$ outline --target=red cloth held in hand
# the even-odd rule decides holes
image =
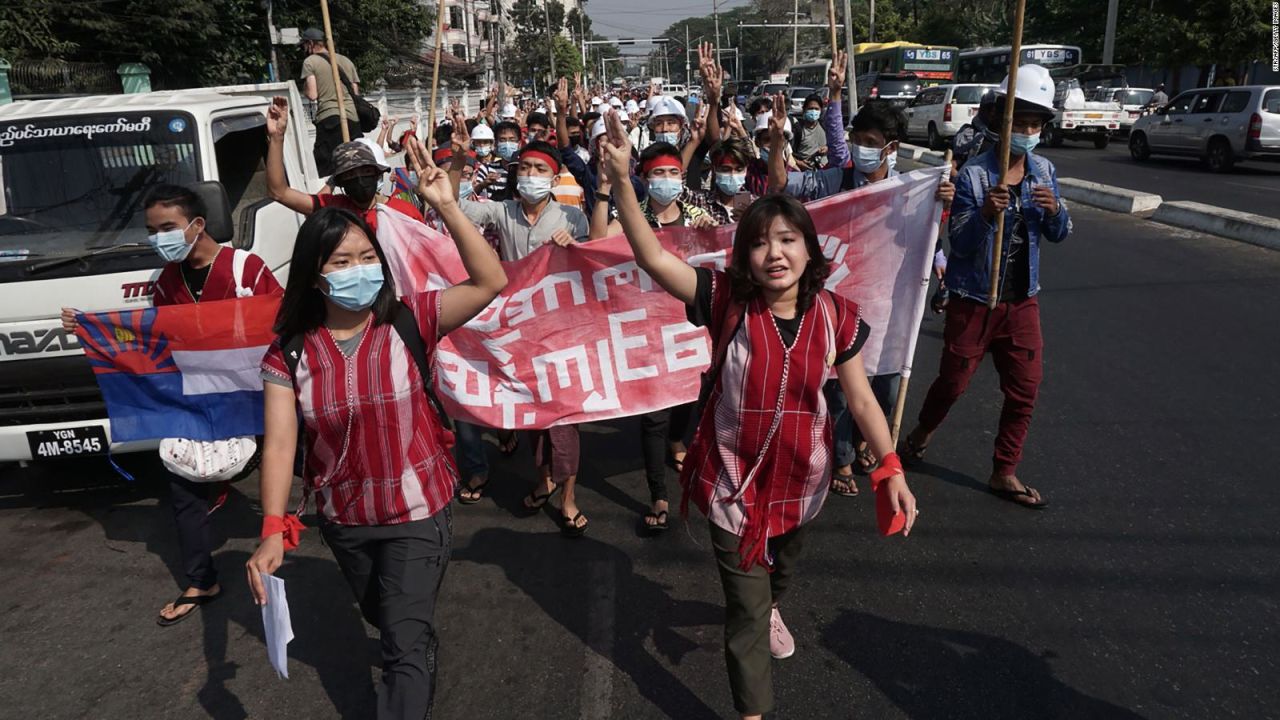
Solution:
[[[300,534],[306,527],[295,514],[290,513],[283,516],[268,515],[264,516],[261,534],[261,539],[265,540],[269,537],[276,534],[283,534],[284,551],[290,551],[296,549],[300,540]]]
[[[886,481],[896,475],[903,474],[903,468],[901,462],[896,453],[890,453],[881,460],[878,468],[870,474],[871,484],[876,497],[876,506],[878,526],[881,534],[886,537],[902,531],[906,525],[906,513],[900,511],[895,513],[889,496]]]

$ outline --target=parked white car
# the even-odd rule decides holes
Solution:
[[[1280,159],[1280,85],[1203,88],[1183,92],[1162,108],[1137,120],[1130,134],[1129,147],[1132,159],[1145,162],[1152,154],[1186,155],[1199,157],[1212,172],[1225,172],[1242,160],[1259,158]]]
[[[983,95],[999,86],[992,84],[946,84],[925,89],[915,96],[906,109],[908,120],[907,136],[912,139],[926,139],[928,146],[934,149],[939,149],[976,115]]]
[[[1128,135],[1134,124],[1144,113],[1154,94],[1154,90],[1149,88],[1131,88],[1102,88],[1096,91],[1094,99],[1098,101],[1119,104],[1122,109],[1119,121],[1119,133]]]

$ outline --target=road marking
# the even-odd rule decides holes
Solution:
[[[583,679],[581,687],[580,720],[608,720],[612,714],[611,704],[614,666],[613,656],[616,593],[614,564],[608,561],[594,561],[589,563],[587,575],[589,581],[587,585],[592,595],[588,603],[588,621]]]

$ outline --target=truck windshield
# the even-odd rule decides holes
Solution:
[[[199,179],[196,126],[188,114],[168,111],[120,113],[43,118],[0,126],[0,280],[14,280],[10,267],[29,257],[42,259],[78,256],[90,251],[111,252],[108,248],[146,241],[141,201],[149,188],[159,183],[190,184]],[[159,265],[158,257],[141,255],[132,264],[137,269]],[[113,270],[123,269],[112,262]]]

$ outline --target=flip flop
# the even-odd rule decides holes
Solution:
[[[856,483],[856,477],[853,473],[845,474],[833,472],[831,477],[830,492],[845,497],[855,497],[859,495],[859,490]],[[845,483],[848,489],[844,490],[837,487],[837,482]]]
[[[928,445],[917,445],[911,438],[910,433],[903,438],[903,440],[897,452],[902,463],[907,467],[922,462]]]
[[[464,485],[459,490],[458,499],[460,504],[468,505],[478,503],[484,496],[485,489],[490,481],[486,478],[483,482],[476,486]]]
[[[682,473],[683,471],[684,457],[677,458],[675,453],[669,451],[667,457],[668,464],[678,473]],[[680,453],[687,457],[687,451]]]
[[[505,436],[499,435],[499,450],[503,456],[511,456],[519,449],[519,434],[513,430],[510,434]]]
[[[173,603],[175,609],[183,606],[190,605],[198,607],[208,604],[221,597],[222,590],[213,595],[191,596],[179,596]],[[166,627],[174,625],[184,620],[189,616],[195,614],[196,610],[192,609],[174,618],[166,618],[162,615],[157,615],[157,623],[159,626]]]
[[[584,522],[581,526],[577,525],[578,518],[582,518],[585,522],[585,516],[579,511],[572,518],[562,513],[560,517],[561,523],[561,532],[564,536],[572,538],[577,538],[584,535],[588,527],[588,523]]]
[[[561,486],[557,484],[552,490],[545,494],[538,494],[534,491],[525,496],[521,504],[523,511],[528,514],[533,515],[540,511],[555,494],[560,490]]]
[[[1048,503],[1042,499],[1037,499],[1035,494],[1032,493],[1033,488],[1026,486],[1021,490],[1012,490],[995,488],[988,486],[990,492],[999,498],[1030,509],[1041,510],[1048,507]],[[1028,502],[1018,499],[1022,497],[1031,498],[1032,502]]]
[[[645,513],[642,519],[642,526],[649,534],[654,535],[664,532],[669,529],[668,511],[664,510],[657,513],[649,512]],[[647,521],[652,518],[655,522],[651,524]]]
[[[876,468],[876,459],[870,448],[864,448],[856,452],[856,462],[854,463],[855,473],[862,475],[868,475]]]

